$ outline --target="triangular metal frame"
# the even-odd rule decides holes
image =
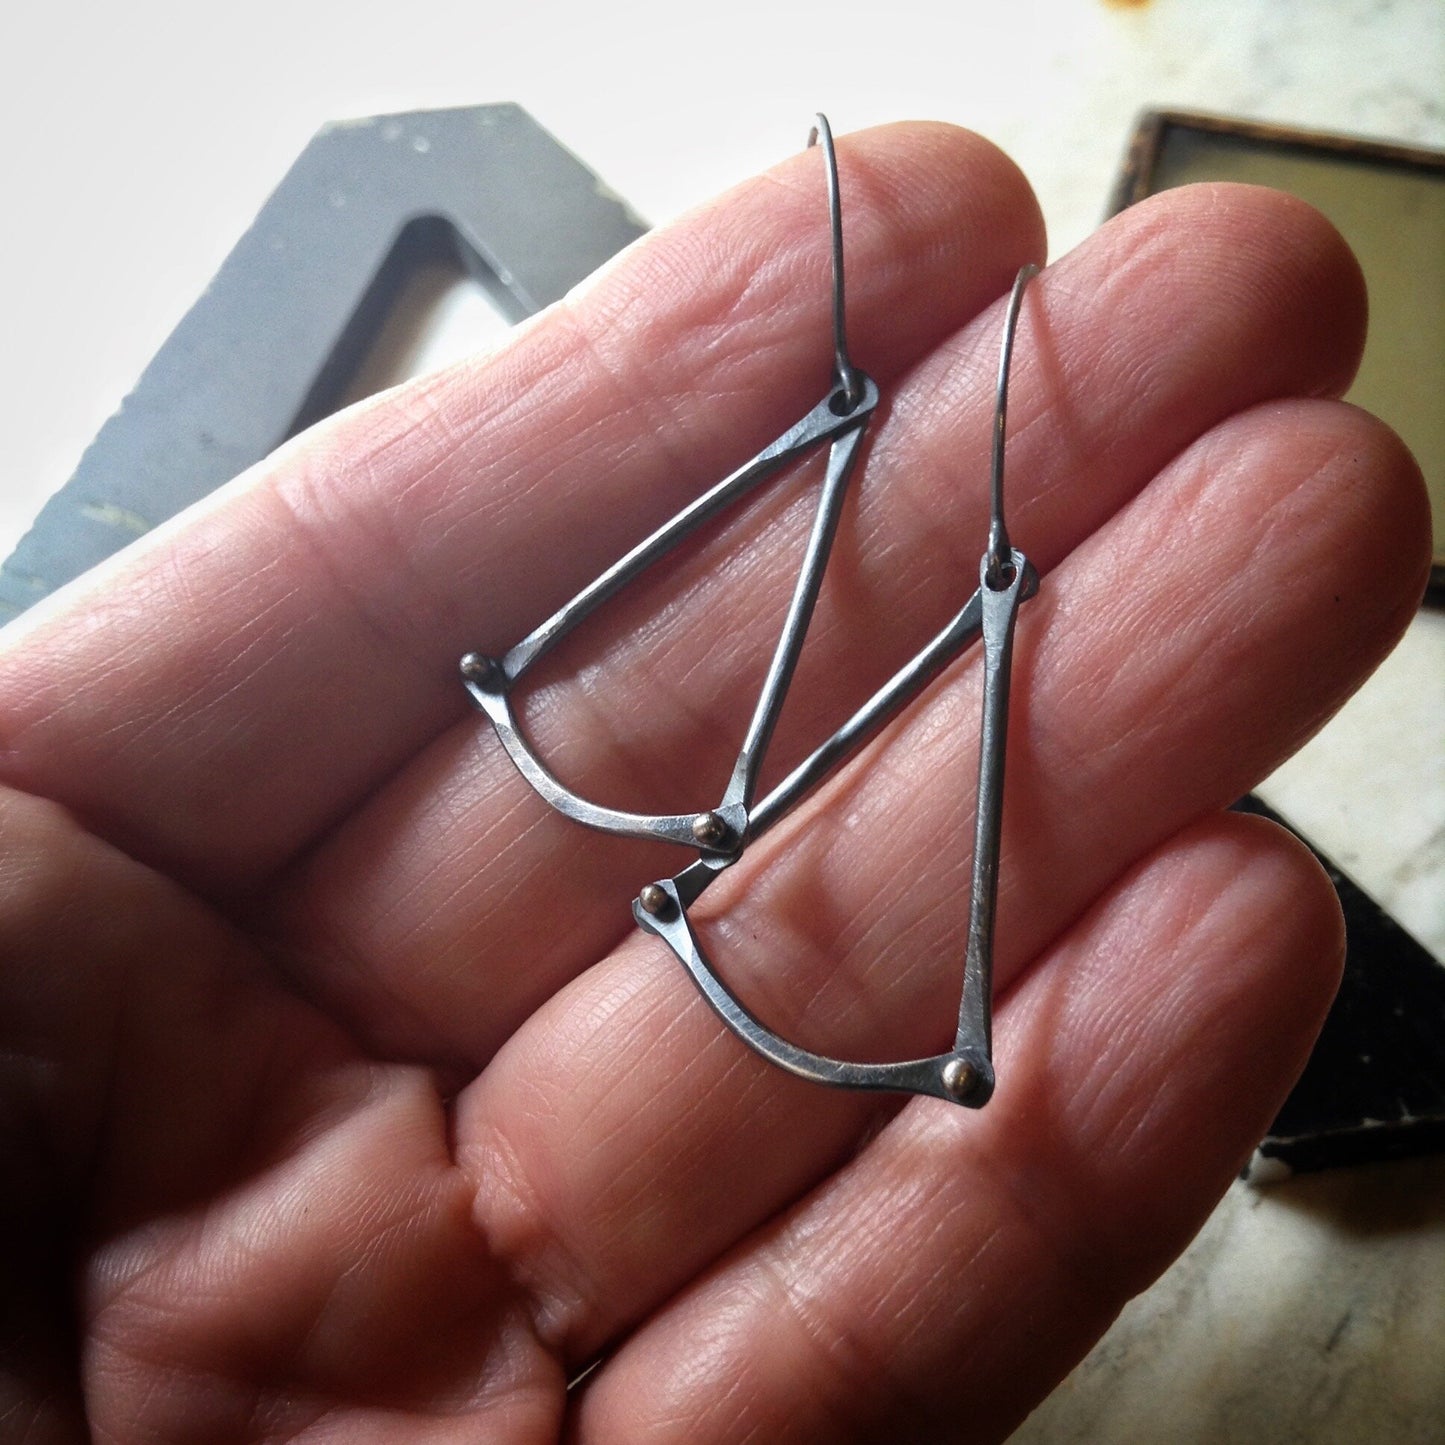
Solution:
[[[607,832],[686,845],[723,858],[736,853],[744,841],[761,766],[801,652],[866,426],[879,400],[875,383],[858,373],[860,396],[850,407],[842,383],[787,432],[652,533],[499,659],[471,652],[462,661],[463,681],[472,700],[491,720],[509,756],[538,793],[558,811],[580,823]],[[827,468],[813,525],[781,632],[723,797],[716,806],[677,814],[648,814],[612,808],[583,798],[560,781],[536,753],[520,727],[510,702],[510,691],[517,681],[582,621],[644,571],[786,464],[829,441]]]

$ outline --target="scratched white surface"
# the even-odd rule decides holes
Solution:
[[[795,146],[812,110],[824,107],[841,130],[911,115],[966,123],[1000,142],[1035,180],[1057,256],[1097,224],[1135,114],[1147,105],[1210,109],[1445,148],[1445,7],[1437,0],[1160,0],[1128,7],[1086,0],[797,4],[736,0],[726,6],[436,3],[407,10],[365,0],[257,0],[221,7],[155,0],[108,6],[9,6],[0,22],[0,172],[8,205],[0,246],[7,286],[0,350],[0,556],[4,556],[201,289],[309,136],[327,119],[505,99],[521,102],[651,221],[662,221]],[[1237,1186],[1183,1261],[1139,1302],[1016,1437],[1033,1445],[1080,1441],[1445,1441],[1445,1165],[1435,1162],[1340,1172],[1262,1193]],[[1445,947],[1445,614],[1424,615],[1364,694],[1262,791],[1440,955]],[[445,301],[408,365],[462,353],[490,324],[466,295]]]

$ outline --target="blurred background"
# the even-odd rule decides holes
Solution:
[[[1007,5],[923,0],[802,6],[746,0],[708,7],[660,3],[498,5],[441,0],[404,8],[361,0],[249,0],[243,5],[134,0],[124,6],[51,2],[5,8],[0,35],[5,318],[0,328],[0,557],[8,554],[321,124],[350,117],[510,100],[521,104],[649,222],[659,223],[801,145],[813,110],[826,109],[839,132],[906,117],[944,118],[988,134],[1029,173],[1044,205],[1054,257],[1078,243],[1103,217],[1137,114],[1147,106],[1195,109],[1445,149],[1445,5],[1438,0],[1022,0]],[[1181,1266],[1127,1312],[1117,1329],[1018,1435],[1025,1441],[1445,1441],[1445,1176],[1437,1159],[1316,1175],[1264,1193],[1239,1185]],[[1261,791],[1437,954],[1445,954],[1445,615],[1426,611],[1364,695]],[[474,291],[431,296],[433,315],[399,363],[408,371],[452,359],[503,327]],[[1422,317],[1445,315],[1439,290],[1422,298]]]

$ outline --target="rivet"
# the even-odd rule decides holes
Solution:
[[[715,846],[723,842],[727,835],[727,827],[723,819],[715,812],[705,812],[696,816],[691,825],[691,831],[696,841],[704,845]]]
[[[638,901],[643,911],[650,915],[656,916],[666,909],[670,901],[667,891],[657,883],[649,883],[640,890]]]
[[[954,1058],[944,1065],[941,1075],[941,1081],[944,1089],[952,1099],[961,1103],[970,1096],[977,1085],[979,1077],[976,1069],[965,1060]]]
[[[477,652],[469,652],[461,658],[460,669],[463,676],[472,682],[485,683],[490,678],[495,666],[493,659]]]

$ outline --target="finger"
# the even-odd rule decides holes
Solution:
[[[1344,942],[1338,908],[1319,869],[1295,841],[1254,820],[1217,816],[1172,842],[1110,894],[1011,996],[999,1024],[1003,1082],[985,1114],[969,1118],[931,1100],[914,1101],[860,1156],[655,1315],[589,1382],[573,1422],[573,1437],[599,1441],[1002,1439],[1087,1350],[1127,1299],[1158,1275],[1193,1234],[1268,1123],[1302,1064],[1333,992]]]
[[[503,350],[361,406],[307,434],[181,523],[164,529],[9,632],[0,668],[5,737],[0,779],[63,802],[135,854],[215,890],[247,887],[286,860],[466,708],[454,664],[465,647],[504,647],[680,504],[777,435],[825,393],[829,360],[826,208],[818,156],[801,155],[631,249],[578,294],[526,327]],[[849,330],[859,362],[887,378],[1005,287],[1013,265],[1042,248],[1038,210],[1016,168],[985,142],[949,127],[914,125],[869,132],[841,143],[850,275]]]
[[[1313,211],[1274,193],[1235,187],[1176,192],[1132,211],[1043,275],[1029,295],[1015,360],[1007,499],[1015,537],[1041,567],[1053,565],[1130,498],[1166,461],[1236,409],[1283,393],[1325,392],[1345,385],[1359,348],[1363,303],[1357,266],[1334,231]],[[319,852],[296,879],[280,921],[303,981],[380,1050],[432,1059],[442,1053],[478,1067],[527,1014],[630,929],[627,902],[642,882],[678,866],[674,856],[601,838],[552,815],[512,770],[486,729],[472,721],[438,742]],[[663,597],[648,589],[616,600],[531,697],[526,721],[541,753],[588,797],[671,812],[710,805],[719,797],[784,608],[812,503],[811,492],[781,492],[667,577]],[[984,493],[1000,316],[996,307],[952,339],[896,388],[832,558],[818,613],[779,728],[769,778],[828,733],[957,608],[975,584],[985,528]]]
[[[251,1439],[262,1433],[290,1439],[329,1427],[337,1440],[554,1439],[564,1379],[530,1334],[516,1292],[487,1256],[470,1223],[470,1190],[449,1157],[445,1112],[425,1072],[360,1060],[336,1027],[277,986],[251,948],[184,891],[86,834],[57,806],[0,790],[0,1125],[6,1168],[0,1179],[0,1220],[26,1248],[5,1251],[0,1329],[6,1440],[92,1438],[112,1440]]]
[[[1019,623],[997,933],[1000,989],[1126,869],[1180,828],[1237,797],[1342,699],[1403,626],[1425,575],[1427,530],[1418,471],[1393,435],[1362,413],[1336,403],[1298,402],[1258,409],[1212,432],[1053,574]],[[680,968],[651,940],[636,938],[542,1009],[500,1052],[458,1108],[463,1163],[478,1181],[483,1226],[542,1302],[543,1331],[575,1359],[583,1359],[848,1156],[886,1105],[801,1084],[748,1053],[706,1010]],[[746,1005],[786,1037],[835,1057],[897,1059],[935,1053],[951,1039],[961,977],[973,791],[966,777],[978,712],[977,677],[949,683],[721,879],[697,909],[704,943]]]

